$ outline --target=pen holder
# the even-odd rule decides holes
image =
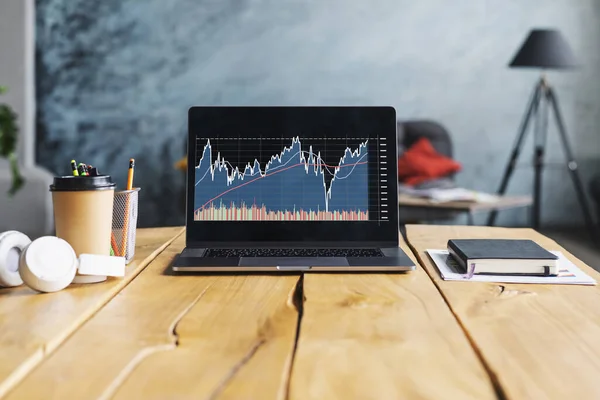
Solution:
[[[134,256],[135,252],[136,232],[138,213],[138,195],[140,188],[133,188],[135,189],[118,191],[114,193],[114,198],[111,243],[112,253],[116,256],[123,256],[127,264]]]

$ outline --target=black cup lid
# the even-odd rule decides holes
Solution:
[[[98,176],[55,176],[53,183],[50,187],[50,191],[89,191],[100,190],[115,189],[116,184],[112,182],[110,175],[100,175]]]

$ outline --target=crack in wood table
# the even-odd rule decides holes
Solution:
[[[600,291],[597,286],[523,285],[442,281],[424,250],[444,247],[448,238],[531,238],[551,250],[559,250],[597,281],[600,276],[553,241],[532,230],[486,227],[412,225],[407,227],[407,241],[399,244],[419,266],[414,272],[382,274],[219,274],[174,276],[168,266],[185,244],[184,228],[139,229],[135,259],[127,268],[127,277],[89,285],[73,285],[58,293],[38,294],[25,287],[0,289],[0,399],[578,399],[600,399]]]

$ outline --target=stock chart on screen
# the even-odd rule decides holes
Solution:
[[[377,214],[376,219],[386,219],[386,215],[379,212],[385,204],[385,179],[377,175],[377,191],[373,194],[370,188],[369,174],[373,174],[373,168],[369,168],[369,162],[385,163],[385,143],[378,143],[384,139],[364,137],[315,137],[298,135],[290,137],[197,137],[194,202],[194,221],[368,221],[373,219],[373,214]],[[376,175],[381,173],[381,168],[375,170]],[[377,212],[372,213],[375,204]]]

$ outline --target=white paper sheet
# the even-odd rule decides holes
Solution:
[[[498,196],[482,192],[475,191],[462,188],[441,188],[419,189],[415,189],[407,186],[399,187],[399,193],[403,193],[412,196],[426,198],[435,203],[440,203],[456,201],[462,201],[482,203],[494,203],[500,199]]]
[[[555,251],[550,251],[559,257],[559,275],[547,277],[539,276],[481,275],[473,275],[470,279],[464,271],[449,254],[448,250],[442,250],[428,249],[427,252],[434,262],[443,280],[458,281],[496,282],[501,283],[525,283],[548,284],[567,284],[590,285],[597,285],[596,281],[582,271],[564,256],[561,252]]]

